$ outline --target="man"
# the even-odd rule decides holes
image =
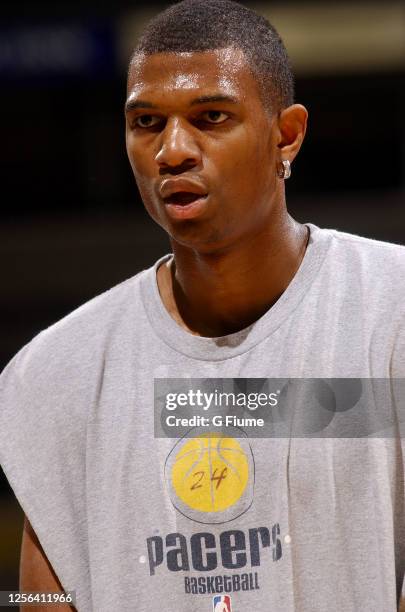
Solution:
[[[398,411],[390,436],[355,438],[351,432],[331,438],[319,433],[318,422],[309,432],[318,436],[228,437],[155,437],[154,400],[159,404],[159,381],[198,379],[224,381],[307,379],[321,404],[332,388],[317,379],[399,379],[404,374],[403,282],[405,274],[405,250],[401,247],[297,223],[286,211],[284,182],[306,134],[307,110],[293,101],[293,80],[284,45],[267,21],[250,10],[229,0],[185,0],[157,16],[144,32],[130,62],[125,110],[128,155],[146,210],[170,235],[173,255],[90,302],[38,336],[16,356],[1,377],[0,462],[28,518],[22,553],[22,584],[27,591],[58,584],[76,592],[78,611],[159,610],[180,611],[199,610],[280,611],[393,612],[398,607],[405,566],[403,458]],[[192,399],[181,414],[192,414]]]

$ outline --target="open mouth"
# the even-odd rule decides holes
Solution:
[[[169,204],[186,205],[200,199],[205,198],[208,194],[199,194],[183,191],[173,193],[173,194],[164,199],[165,204]]]

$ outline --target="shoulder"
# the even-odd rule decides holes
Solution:
[[[135,320],[142,307],[140,285],[143,275],[149,271],[145,270],[90,300],[54,324],[42,331],[18,352],[0,376],[0,395],[5,392],[9,394],[30,397],[33,404],[39,404],[51,393],[55,401],[69,395],[73,406],[75,401],[91,399],[92,387],[97,384],[97,373],[102,369],[104,356],[106,349],[119,328],[128,325],[129,315]]]
[[[331,296],[331,300],[344,302],[346,311],[368,323],[386,330],[390,328],[393,334],[402,327],[405,319],[405,246],[364,237],[332,229],[316,229],[314,235],[328,243],[327,254],[323,262],[320,278],[320,290]]]
[[[114,287],[94,297],[55,323],[39,333],[27,346],[31,349],[40,351],[45,344],[48,349],[61,347],[61,342],[66,347],[73,343],[77,349],[85,346],[87,341],[94,340],[104,333],[122,317],[129,306],[135,307],[140,299],[140,281],[144,272],[142,272],[126,280]]]
[[[332,229],[318,229],[318,235],[328,241],[328,250],[326,260],[326,268],[330,274],[336,274],[336,278],[340,283],[341,288],[359,289],[363,291],[363,296],[383,298],[385,294],[389,300],[403,299],[403,292],[405,284],[405,246],[364,237]]]
[[[372,268],[376,266],[386,266],[385,268],[381,268],[380,272],[388,272],[391,277],[394,271],[405,271],[405,246],[384,241],[368,238],[354,234],[349,233],[336,230],[322,230],[330,233],[332,240],[332,248],[341,252],[346,258]]]

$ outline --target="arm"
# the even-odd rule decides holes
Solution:
[[[20,564],[20,583],[19,588],[21,592],[61,592],[64,590],[59,581],[42,548],[40,543],[27,518],[25,516],[22,540]],[[68,612],[75,612],[75,608],[67,604],[58,604],[54,605],[39,606],[35,608],[38,612],[49,612],[53,611]],[[33,607],[21,605],[20,612],[31,612]]]

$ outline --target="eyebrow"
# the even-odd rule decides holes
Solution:
[[[238,103],[238,99],[232,96],[221,94],[215,94],[213,95],[202,96],[191,101],[190,106],[207,103],[218,102],[227,102],[231,103],[236,104]]]
[[[190,102],[190,106],[193,106],[203,104],[219,102],[226,102],[234,104],[238,104],[238,99],[232,96],[221,94],[215,94],[213,95],[208,95],[199,97],[194,99]],[[157,106],[148,101],[142,100],[140,99],[134,100],[129,99],[125,104],[125,112],[129,112],[138,108],[147,108],[154,109],[158,108]]]

